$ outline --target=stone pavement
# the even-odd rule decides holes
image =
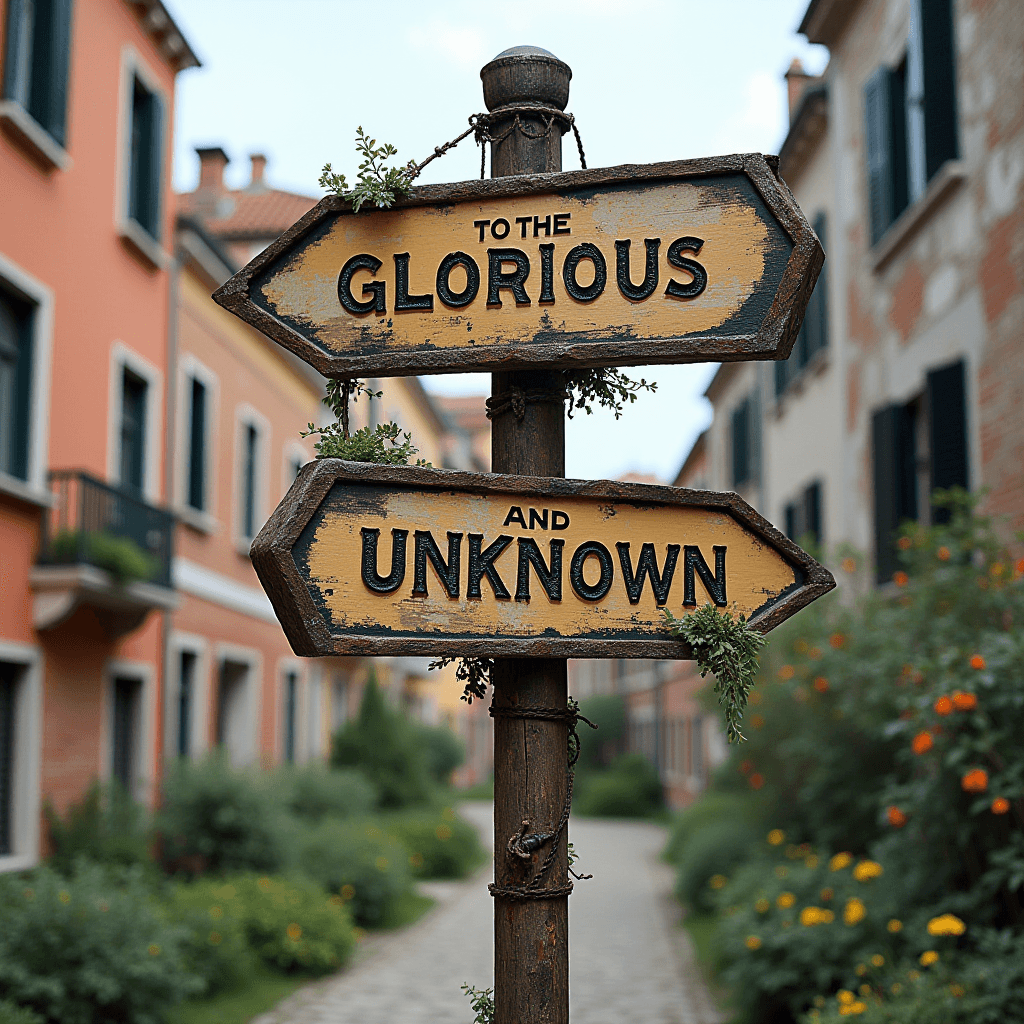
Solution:
[[[675,926],[679,913],[670,897],[672,872],[657,859],[666,837],[663,828],[647,823],[573,819],[569,835],[581,859],[577,866],[596,877],[578,884],[570,900],[570,1024],[717,1024],[721,1021],[693,959],[687,934]],[[369,938],[352,966],[343,973],[305,987],[252,1024],[471,1024],[472,1012],[460,986],[465,981],[480,989],[492,986],[492,901],[485,886],[491,875],[489,866],[468,882],[430,883],[422,887],[438,904],[416,924],[396,934]],[[488,846],[491,835],[491,805],[469,802],[459,811],[478,826]]]

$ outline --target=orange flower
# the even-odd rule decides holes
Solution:
[[[759,773],[754,772],[749,779],[749,784],[753,789],[758,790],[764,785],[764,777]]]
[[[938,698],[934,705],[935,712],[944,716],[949,715],[954,709],[953,701],[949,696],[943,695]]]
[[[943,561],[947,561],[950,559],[951,555],[949,548],[945,546],[940,546],[937,551],[937,557]]]
[[[829,642],[831,647],[838,650],[844,646],[846,641],[844,634],[838,632],[831,635]]]
[[[905,587],[909,581],[909,577],[907,573],[903,571],[897,571],[893,576],[893,580],[897,587]]]
[[[793,666],[789,664],[785,664],[779,670],[778,675],[781,680],[790,680],[795,674],[795,670]]]
[[[957,709],[965,711],[974,709],[977,705],[977,698],[975,694],[966,692],[956,691],[953,695],[953,703]]]
[[[900,550],[909,550],[912,545],[912,541],[910,537],[904,536],[899,539],[898,544]]]
[[[829,685],[828,681],[825,677],[819,676],[814,679],[813,683],[814,689],[820,693],[826,693],[829,689]]]
[[[890,806],[887,811],[887,817],[889,822],[893,827],[900,828],[906,823],[907,818],[904,812],[897,806]]]
[[[997,797],[992,801],[991,809],[992,813],[1000,815],[1005,814],[1010,810],[1010,803],[1008,799],[1004,797]]]
[[[763,716],[759,714],[754,714],[751,719],[751,725],[756,729],[760,729],[765,725],[765,720]]]
[[[976,670],[985,670],[986,664],[984,657],[979,654],[974,654],[970,660],[970,666]]]
[[[749,760],[745,760],[741,762],[740,767],[741,772],[745,775],[749,775],[753,770],[753,763]]]
[[[961,784],[963,789],[968,792],[983,792],[987,789],[988,783],[988,776],[986,770],[979,768],[974,768],[963,776]]]
[[[1017,576],[1024,575],[1024,557],[1023,559],[1018,560],[1015,566],[1015,572]]]
[[[854,558],[850,557],[845,557],[842,562],[842,567],[845,573],[852,573],[856,571],[856,562]]]
[[[922,755],[932,749],[934,742],[932,735],[928,731],[923,731],[916,734],[912,742],[912,749],[915,754]]]

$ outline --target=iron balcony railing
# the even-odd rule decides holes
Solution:
[[[122,585],[138,582],[148,582],[170,587],[174,517],[168,512],[149,505],[139,497],[120,488],[103,482],[81,471],[57,471],[50,474],[50,486],[55,502],[44,518],[39,564],[48,565],[88,564],[107,571]]]

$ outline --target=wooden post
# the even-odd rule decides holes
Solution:
[[[549,849],[545,844],[528,863],[507,853],[507,842],[528,819],[531,831],[553,831],[563,811],[567,785],[567,729],[564,722],[498,717],[494,721],[495,839],[494,876],[497,886],[523,885],[531,879]],[[550,899],[518,900],[495,896],[495,1024],[568,1024],[568,907],[565,895]],[[516,387],[529,396],[521,421],[511,408],[492,419],[492,472],[565,477],[565,429],[562,372],[539,370],[493,373],[491,397],[500,399]],[[565,110],[572,70],[545,50],[534,47],[516,47],[501,54],[481,70],[485,102],[492,115],[509,109],[510,118],[492,123],[491,135],[499,138],[514,122],[516,105]],[[563,710],[567,702],[567,668],[565,659],[497,659],[492,674],[496,707],[541,707]],[[518,114],[526,131],[515,130],[491,146],[492,177],[561,170],[561,125],[535,112]],[[564,830],[558,840],[557,854],[542,887],[563,886],[567,877],[567,836]]]

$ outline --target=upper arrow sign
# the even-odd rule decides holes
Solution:
[[[519,176],[417,188],[393,208],[353,210],[338,197],[326,198],[214,294],[219,303],[330,377],[377,376],[540,367],[574,367],[786,358],[790,354],[824,256],[815,234],[765,156],[745,155],[554,174]]]

